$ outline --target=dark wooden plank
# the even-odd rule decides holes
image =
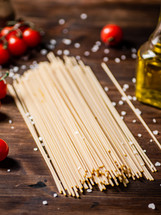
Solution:
[[[158,172],[153,175],[156,181],[152,182],[144,180],[131,181],[127,189],[121,186],[107,189],[106,193],[96,190],[92,193],[87,193],[81,197],[81,199],[66,198],[60,195],[58,198],[53,198],[52,194],[57,191],[54,181],[39,151],[32,150],[36,146],[12,98],[8,95],[2,102],[2,106],[0,112],[0,137],[8,143],[10,148],[10,152],[8,158],[0,163],[0,213],[4,215],[7,214],[66,214],[106,214],[110,215],[161,214],[161,204],[160,200],[161,194],[161,167],[158,167]],[[128,83],[130,86],[126,94],[134,96],[135,88],[131,80],[135,75],[135,60],[131,56],[131,48],[138,48],[147,39],[154,29],[157,22],[159,11],[159,1],[94,1],[61,1],[32,1],[29,5],[28,1],[13,0],[14,7],[16,11],[17,17],[23,17],[27,20],[32,21],[39,27],[43,28],[46,33],[43,40],[43,44],[35,50],[29,51],[27,55],[29,58],[27,61],[23,59],[14,59],[7,68],[11,68],[15,65],[21,66],[25,64],[28,68],[34,60],[39,61],[47,59],[40,54],[40,50],[46,47],[46,43],[53,38],[57,40],[57,45],[53,51],[69,49],[72,56],[80,55],[85,63],[89,64],[93,69],[96,75],[103,87],[107,85],[110,88],[108,94],[112,101],[118,102],[121,96],[102,70],[100,64],[104,56],[104,47],[103,43],[96,53],[91,53],[91,48],[96,41],[99,40],[99,33],[103,25],[107,23],[114,22],[118,24],[123,28],[124,34],[124,40],[122,45],[117,48],[110,48],[108,65],[121,85]],[[138,120],[135,124],[131,121],[136,118],[128,106],[125,104],[122,106],[116,105],[119,112],[125,109],[127,113],[125,121],[153,163],[157,161],[161,161],[161,153],[155,144],[149,142],[150,136],[145,130]],[[156,129],[161,133],[161,123],[160,110],[147,106],[135,101],[134,105],[142,111],[142,116],[152,130]],[[70,38],[73,44],[69,47],[62,43],[62,38]],[[114,59],[121,56],[122,54],[126,54],[126,60],[119,63],[115,63]],[[156,204],[156,210],[152,211],[147,205],[152,202]],[[80,20],[80,14],[84,12],[88,15],[87,20]],[[40,188],[31,185],[37,184],[37,182],[43,182],[46,186]],[[64,25],[59,25],[58,21],[61,17],[66,21]],[[74,48],[74,42],[79,42],[81,45],[79,49]],[[90,51],[90,57],[83,56],[85,51]],[[42,200],[47,200],[49,205],[45,206],[42,205]],[[154,118],[158,119],[156,125],[151,121]],[[142,133],[142,138],[137,137],[137,133]],[[161,135],[159,134],[157,137],[161,143]],[[66,34],[62,32],[65,29],[69,30]],[[24,73],[21,68],[18,73]],[[11,119],[13,124],[7,123]],[[11,78],[7,80],[11,83]],[[8,168],[12,172],[7,172]],[[10,128],[14,125],[14,129]]]

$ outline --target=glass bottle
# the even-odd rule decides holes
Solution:
[[[160,10],[160,14],[157,27],[150,37],[148,41],[142,45],[138,51],[137,74],[136,72],[136,96],[138,100],[142,102],[156,107],[161,108],[161,12]]]

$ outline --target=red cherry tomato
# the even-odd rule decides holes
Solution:
[[[6,40],[8,40],[10,38],[10,36],[15,35],[17,34],[17,31],[16,30],[11,31],[14,28],[12,26],[7,26],[5,27],[1,30],[1,34],[2,36],[5,36]],[[11,31],[11,32],[10,32]]]
[[[40,43],[41,37],[39,32],[30,28],[27,28],[23,33],[23,38],[26,44],[30,47],[34,47],[36,46]]]
[[[117,25],[113,24],[109,24],[105,26],[104,26],[102,30],[101,31],[101,40],[106,44],[112,46],[116,45],[121,42],[122,38],[123,38],[123,34],[122,29]]]
[[[9,60],[10,56],[8,51],[2,43],[0,43],[0,65],[4,64]]]
[[[23,39],[19,37],[15,36],[17,35],[13,35],[9,38],[8,43],[8,49],[11,53],[12,54],[16,56],[18,56],[24,54],[27,49],[27,47]]]
[[[7,72],[4,76],[0,78],[0,99],[2,99],[6,96],[7,92],[7,84],[5,80],[5,79],[8,75],[10,73]]]
[[[0,139],[0,161],[4,160],[7,156],[9,151],[9,148],[7,144],[4,140]]]

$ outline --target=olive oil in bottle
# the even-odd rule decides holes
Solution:
[[[153,34],[151,35],[150,39],[146,43],[142,45],[138,51],[137,73],[136,76],[136,96],[139,101],[143,102],[156,107],[161,108],[161,16],[160,14],[159,22],[157,27]]]

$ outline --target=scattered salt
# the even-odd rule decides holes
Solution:
[[[135,110],[138,115],[141,115],[142,112],[137,108]]]
[[[47,50],[45,49],[43,49],[39,52],[43,55],[46,55],[47,54]]]
[[[38,148],[36,147],[32,150],[37,151],[38,151]]]
[[[77,60],[80,60],[81,58],[78,54],[76,57]]]
[[[132,97],[133,101],[136,101],[137,100],[136,96],[134,96]]]
[[[50,42],[50,44],[55,45],[57,44],[55,43],[57,43],[55,39],[51,39]]]
[[[13,67],[13,72],[16,72],[14,73],[18,72],[19,68],[20,67],[17,66]]]
[[[137,51],[136,48],[131,48],[131,52],[134,53],[138,52]]]
[[[118,63],[120,63],[120,59],[119,58],[115,58],[115,62]]]
[[[9,120],[9,124],[12,124],[12,120]]]
[[[126,97],[122,96],[121,99],[124,101],[126,101]]]
[[[124,117],[123,116],[120,117],[123,121]]]
[[[96,43],[95,44],[99,46],[101,46],[101,41],[96,41]]]
[[[144,153],[146,153],[146,150],[143,150]]]
[[[57,50],[57,55],[62,55],[62,50],[58,49],[60,50]]]
[[[14,126],[11,126],[11,129],[14,129]]]
[[[58,197],[58,195],[59,194],[55,193],[53,195],[54,198]]]
[[[70,53],[70,51],[66,49],[63,51],[64,56],[65,55],[69,55]]]
[[[124,116],[126,115],[126,111],[121,111],[121,115]]]
[[[124,84],[123,87],[123,88],[128,89],[129,87],[129,85],[128,84]]]
[[[80,18],[84,20],[87,19],[87,14],[86,13],[82,13],[80,16]]]
[[[91,189],[87,189],[87,192],[90,193],[93,191]]]
[[[111,51],[110,50],[106,48],[105,50],[104,48],[104,53],[107,54]]]
[[[134,60],[135,59],[137,58],[137,55],[134,53],[132,53],[131,56]]]
[[[7,169],[7,172],[11,172],[11,169]]]
[[[123,105],[124,103],[121,99],[118,103],[119,105]]]
[[[65,24],[65,20],[63,19],[59,19],[58,23],[61,25]]]
[[[64,38],[62,41],[65,45],[69,45],[73,42],[69,39]]]
[[[21,69],[25,70],[26,69],[26,65],[22,65],[21,68]]]
[[[44,205],[48,205],[48,203],[45,199],[44,201],[42,201],[43,206]]]
[[[132,100],[132,96],[130,95],[127,96],[129,100]]]
[[[154,117],[152,121],[154,122],[152,123],[156,123],[156,119]]]
[[[132,83],[136,83],[136,78],[132,78]]]
[[[135,118],[134,120],[132,120],[133,123],[137,123],[136,122]]]
[[[112,105],[115,106],[116,106],[116,102],[112,102]]]
[[[84,56],[89,56],[90,54],[90,52],[89,51],[85,51],[84,54]]]
[[[91,49],[92,52],[97,52],[99,50],[99,46],[98,45],[94,45]]]
[[[155,165],[157,167],[161,166],[161,163],[160,162],[156,162]]]
[[[104,57],[103,60],[105,62],[106,62],[110,59],[108,57]]]
[[[143,135],[139,133],[138,136],[139,137],[141,137]]]
[[[153,133],[154,135],[158,135],[159,134],[158,130],[154,130]]]
[[[153,139],[150,139],[150,142],[153,142]]]
[[[43,141],[43,139],[40,135],[39,140],[39,141]]]
[[[148,203],[148,208],[155,210],[155,208],[156,208],[154,203],[150,203],[149,205]]]
[[[80,48],[80,43],[75,43],[74,46],[76,48]]]
[[[107,86],[105,86],[104,89],[106,92],[109,90]]]
[[[125,55],[121,55],[121,60],[125,60],[126,58],[126,56]]]
[[[62,33],[66,34],[70,31],[66,28],[64,28],[62,31]]]

